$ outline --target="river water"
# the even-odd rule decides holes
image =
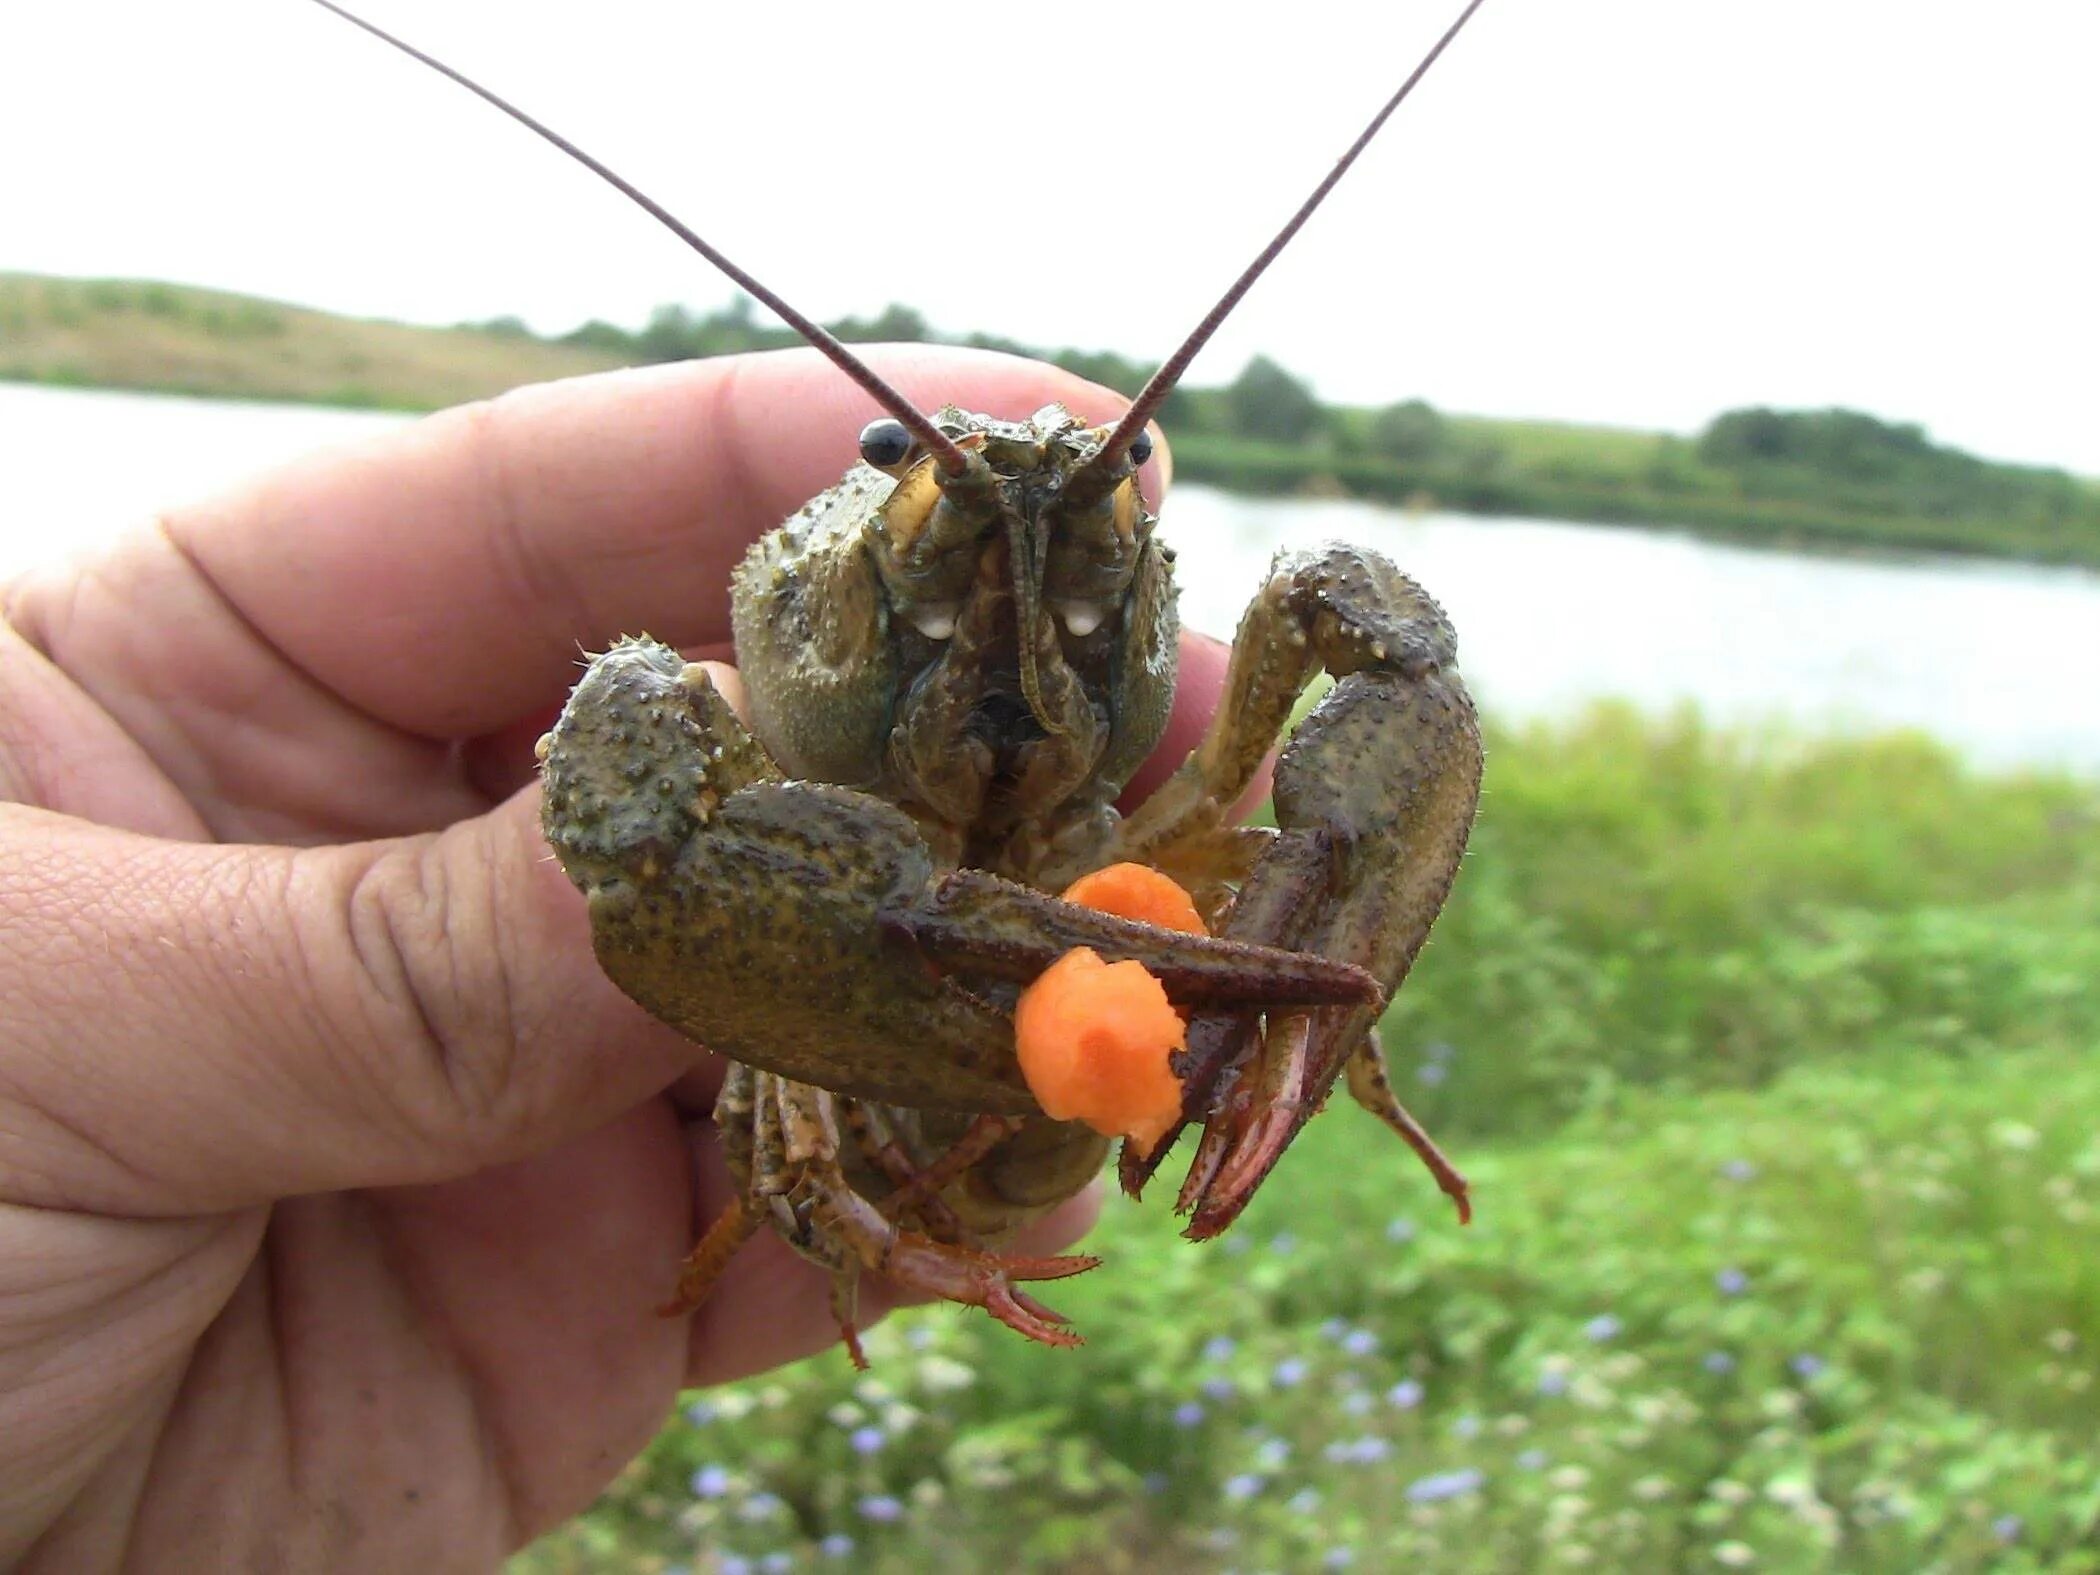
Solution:
[[[1957,558],[1853,559],[1770,552],[1710,543],[1666,532],[1406,511],[1358,502],[1245,498],[1187,484],[1174,490],[1162,528],[1177,547],[1185,622],[1228,633],[1277,547],[1341,537],[1383,550],[1442,600],[1460,632],[1462,667],[1484,706],[1507,718],[1561,715],[1596,697],[1620,696],[1653,711],[1693,702],[1718,722],[1816,732],[1915,727],[1943,738],[1987,766],[2060,765],[2100,772],[2100,574]],[[88,545],[163,505],[206,492],[292,455],[403,421],[387,414],[0,385],[0,573]]]

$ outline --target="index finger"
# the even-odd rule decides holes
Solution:
[[[844,472],[856,456],[855,433],[880,410],[814,351],[796,350],[617,373],[528,389],[428,419],[378,441],[295,465],[240,495],[168,517],[167,532],[262,644],[364,713],[425,738],[459,738],[496,730],[562,691],[573,678],[577,649],[643,630],[686,648],[728,641],[728,577],[748,545]],[[950,402],[1010,419],[1059,401],[1090,422],[1113,420],[1127,400],[1052,367],[991,353],[935,345],[870,349],[866,359],[922,409]]]

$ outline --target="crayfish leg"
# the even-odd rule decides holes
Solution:
[[[881,1211],[892,1220],[914,1218],[940,1240],[960,1240],[964,1232],[961,1222],[938,1194],[945,1181],[928,1186],[929,1170],[922,1169],[892,1131],[878,1106],[841,1096],[834,1099],[842,1124],[863,1159],[892,1189],[880,1202]]]
[[[1409,1145],[1430,1172],[1441,1190],[1454,1201],[1461,1225],[1471,1224],[1470,1185],[1419,1122],[1397,1098],[1375,1032],[1349,1059],[1345,1073],[1348,1090],[1358,1104],[1384,1122]]]
[[[672,1297],[657,1309],[658,1315],[669,1318],[689,1315],[704,1302],[739,1249],[756,1231],[762,1220],[760,1212],[741,1199],[732,1201],[715,1220],[682,1262]]]
[[[859,1272],[856,1266],[849,1264],[833,1271],[831,1282],[831,1313],[839,1328],[842,1342],[856,1371],[868,1371],[869,1364],[860,1340],[857,1325],[858,1282]]]

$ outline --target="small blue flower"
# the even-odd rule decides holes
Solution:
[[[1447,1066],[1438,1062],[1428,1062],[1418,1066],[1415,1074],[1417,1081],[1425,1086],[1434,1087],[1442,1084],[1448,1079],[1449,1071]]]
[[[1228,1377],[1214,1377],[1204,1381],[1200,1388],[1205,1396],[1215,1402],[1221,1402],[1234,1398],[1238,1392],[1237,1385]]]
[[[1377,1336],[1369,1330],[1359,1328],[1350,1330],[1340,1342],[1344,1351],[1353,1357],[1364,1357],[1374,1354],[1380,1348]]]
[[[1165,1492],[1170,1484],[1170,1479],[1165,1472],[1154,1471],[1145,1474],[1141,1481],[1141,1488],[1148,1496],[1157,1496]]]
[[[1542,1396],[1550,1398],[1558,1397],[1566,1393],[1570,1381],[1566,1371],[1555,1368],[1542,1373],[1537,1382],[1537,1392]]]
[[[1296,1493],[1287,1503],[1286,1508],[1294,1514],[1301,1516],[1309,1516],[1317,1510],[1322,1500],[1322,1495],[1317,1489],[1305,1488]]]
[[[1322,1322],[1319,1328],[1320,1335],[1328,1340],[1338,1342],[1349,1332],[1350,1326],[1347,1321],[1338,1317],[1330,1317]]]
[[[1354,1550],[1347,1547],[1336,1547],[1328,1550],[1323,1557],[1322,1566],[1325,1570],[1335,1571],[1346,1570],[1354,1564],[1356,1556]]]
[[[732,1553],[725,1553],[720,1556],[718,1563],[719,1575],[753,1575],[754,1567],[751,1560]]]
[[[1298,1244],[1298,1239],[1293,1232],[1280,1232],[1269,1242],[1269,1250],[1279,1256],[1286,1256],[1294,1252]]]
[[[1252,1473],[1241,1473],[1228,1478],[1223,1485],[1224,1494],[1230,1500],[1237,1502],[1246,1500],[1258,1495],[1265,1485],[1264,1478]]]
[[[1421,1503],[1439,1502],[1464,1496],[1476,1492],[1484,1483],[1486,1474],[1475,1468],[1465,1468],[1459,1470],[1437,1473],[1417,1479],[1406,1488],[1405,1495],[1410,1501]]]
[[[1730,1180],[1738,1182],[1746,1182],[1754,1178],[1757,1173],[1756,1165],[1746,1159],[1736,1158],[1724,1163],[1720,1168],[1721,1175]]]
[[[1826,1370],[1827,1364],[1821,1357],[1808,1353],[1801,1353],[1792,1358],[1789,1364],[1796,1375],[1805,1380],[1811,1380]]]
[[[1395,1384],[1386,1391],[1387,1403],[1397,1409],[1413,1409],[1423,1401],[1425,1391],[1421,1383],[1412,1379],[1405,1379]]]
[[[1186,1401],[1177,1406],[1172,1414],[1172,1419],[1175,1426],[1184,1429],[1191,1429],[1200,1425],[1205,1419],[1207,1413],[1201,1404],[1193,1401]]]
[[[1397,1218],[1388,1223],[1385,1234],[1388,1241],[1396,1244],[1405,1243],[1413,1240],[1417,1233],[1417,1228],[1412,1220],[1405,1218]]]
[[[1733,1372],[1737,1365],[1736,1359],[1729,1353],[1724,1351],[1715,1351],[1707,1354],[1702,1360],[1701,1365],[1706,1372],[1716,1375],[1726,1375]]]
[[[1518,1467],[1527,1471],[1540,1471],[1549,1463],[1547,1453],[1542,1449],[1534,1447],[1520,1452],[1515,1458],[1515,1463]]]
[[[2000,1543],[2009,1544],[2018,1540],[2023,1532],[2024,1524],[2023,1518],[2016,1514],[2004,1514],[1993,1520],[1991,1528],[1994,1536]]]
[[[754,1522],[768,1519],[781,1512],[786,1506],[778,1494],[766,1491],[752,1494],[740,1507],[738,1513],[741,1519]]]
[[[1272,1381],[1275,1386],[1281,1388],[1293,1387],[1302,1382],[1309,1372],[1309,1363],[1302,1358],[1288,1357],[1277,1363],[1272,1372]]]
[[[1253,1248],[1252,1237],[1242,1234],[1229,1234],[1224,1243],[1224,1251],[1229,1256],[1242,1256]]]
[[[886,1435],[880,1427],[872,1425],[857,1427],[849,1436],[849,1442],[855,1453],[866,1456],[880,1452],[886,1444]]]
[[[759,1568],[763,1575],[787,1575],[792,1570],[794,1562],[792,1555],[784,1551],[776,1551],[764,1555],[759,1562]]]
[[[1457,1052],[1455,1045],[1447,1041],[1437,1040],[1425,1046],[1423,1053],[1426,1059],[1437,1062],[1446,1062],[1454,1058]]]
[[[905,1337],[909,1348],[916,1352],[925,1350],[933,1344],[936,1337],[934,1329],[925,1325],[920,1325],[909,1330]]]
[[[695,1427],[704,1427],[710,1425],[718,1415],[717,1407],[711,1402],[703,1399],[694,1402],[687,1407],[684,1414],[689,1424]]]
[[[858,1513],[865,1519],[877,1523],[894,1523],[903,1517],[904,1507],[900,1500],[889,1494],[863,1495],[857,1502]]]
[[[1273,1437],[1262,1440],[1256,1451],[1256,1464],[1261,1471],[1271,1473],[1280,1471],[1288,1462],[1291,1452],[1291,1446],[1287,1441]]]
[[[1224,1335],[1217,1335],[1210,1338],[1205,1344],[1202,1350],[1202,1359],[1212,1362],[1222,1362],[1230,1358],[1236,1350],[1236,1343],[1231,1337]]]
[[[1470,1413],[1459,1416],[1452,1424],[1451,1429],[1452,1434],[1461,1439],[1472,1439],[1480,1433],[1482,1425],[1480,1418],[1476,1415]]]
[[[843,1533],[835,1532],[825,1536],[819,1544],[819,1550],[827,1559],[842,1559],[851,1557],[856,1550],[857,1544],[851,1536]]]
[[[1354,1439],[1333,1441],[1324,1447],[1323,1456],[1328,1462],[1338,1464],[1375,1464],[1387,1457],[1391,1451],[1390,1441],[1378,1435],[1366,1434]]]
[[[731,1475],[727,1469],[718,1465],[708,1465],[697,1470],[690,1479],[691,1492],[697,1497],[703,1499],[717,1499],[727,1494],[731,1485]]]
[[[1727,1267],[1717,1272],[1714,1277],[1715,1285],[1722,1295],[1732,1297],[1742,1294],[1747,1288],[1749,1283],[1747,1274],[1739,1268]]]
[[[1623,1324],[1616,1316],[1605,1314],[1594,1317],[1583,1325],[1583,1334],[1594,1343],[1604,1343],[1616,1338],[1623,1330]]]
[[[1346,1395],[1340,1404],[1346,1415],[1361,1416],[1371,1411],[1375,1402],[1369,1392],[1358,1390]]]

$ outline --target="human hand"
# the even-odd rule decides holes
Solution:
[[[645,629],[696,654],[727,654],[726,576],[746,544],[836,477],[867,414],[860,395],[815,355],[792,351],[531,388],[288,468],[208,505],[177,511],[91,561],[36,571],[0,592],[0,1000],[0,1556],[32,1567],[483,1567],[586,1504],[659,1427],[678,1387],[748,1374],[821,1348],[834,1338],[822,1279],[769,1235],[753,1243],[689,1322],[653,1318],[692,1236],[732,1192],[705,1116],[718,1074],[706,1056],[619,995],[593,961],[581,902],[541,843],[531,747],[573,677],[578,646]],[[917,347],[871,357],[910,398],[1019,415],[1053,399],[1104,420],[1122,401],[1054,370],[1002,357]],[[1221,685],[1222,648],[1187,643],[1174,722],[1140,789],[1188,750]],[[1052,1251],[1086,1228],[1095,1204],[1085,1196],[1049,1219],[1021,1251]]]

